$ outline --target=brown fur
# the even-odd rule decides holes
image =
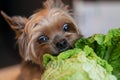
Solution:
[[[19,48],[20,54],[23,59],[23,65],[21,70],[21,74],[19,77],[19,79],[24,80],[31,80],[36,79],[40,80],[40,78],[43,72],[44,72],[44,68],[42,64],[43,55],[46,53],[54,54],[58,54],[59,52],[56,47],[56,44],[62,40],[66,40],[70,47],[74,47],[74,44],[77,39],[81,37],[81,34],[76,24],[70,15],[69,11],[68,6],[64,5],[61,0],[47,0],[44,4],[44,9],[40,10],[39,11],[35,13],[27,19],[28,18],[17,16],[11,17],[7,16],[4,12],[1,12],[3,16],[9,24],[11,27],[16,33],[16,37],[18,41]],[[47,42],[44,42],[40,43],[39,41],[39,37],[43,35],[44,35],[50,38],[49,39]],[[68,32],[64,32],[63,29],[63,25],[67,23],[68,25],[69,23],[70,28]]]

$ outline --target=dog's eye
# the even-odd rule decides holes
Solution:
[[[50,39],[46,36],[43,35],[39,37],[39,42],[46,42]]]
[[[68,32],[70,28],[69,24],[64,24],[63,26],[63,30],[66,32]]]

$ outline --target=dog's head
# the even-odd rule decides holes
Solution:
[[[62,0],[47,0],[44,4],[44,9],[40,10],[28,18],[28,19],[24,17],[16,16],[11,17],[7,16],[3,11],[2,14],[3,16],[10,25],[12,29],[16,32],[16,38],[18,39],[19,49],[21,56],[26,60],[30,60],[38,64],[41,64],[42,62],[42,58],[45,53],[49,53],[53,55],[57,55],[61,52],[73,47],[76,40],[81,37],[81,34],[77,26],[74,21],[70,15],[68,8],[69,7],[65,5],[60,1]]]

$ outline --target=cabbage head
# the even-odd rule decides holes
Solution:
[[[40,80],[117,80],[115,76],[111,74],[113,69],[107,62],[96,55],[92,48],[91,48],[87,46],[86,46],[82,49],[76,48],[63,52],[57,56],[53,56],[49,54],[45,54],[43,58],[43,63],[46,69],[43,75],[42,74],[42,79]]]

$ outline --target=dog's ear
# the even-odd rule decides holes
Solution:
[[[28,19],[24,17],[16,16],[10,17],[2,11],[1,12],[2,16],[3,16],[10,26],[16,33],[16,36],[19,37],[19,34],[20,36],[23,31],[26,23],[27,23]]]
[[[50,8],[50,9],[54,8],[58,8],[64,10],[68,10],[69,6],[64,4],[62,1],[63,0],[47,0],[44,4],[45,8]]]

